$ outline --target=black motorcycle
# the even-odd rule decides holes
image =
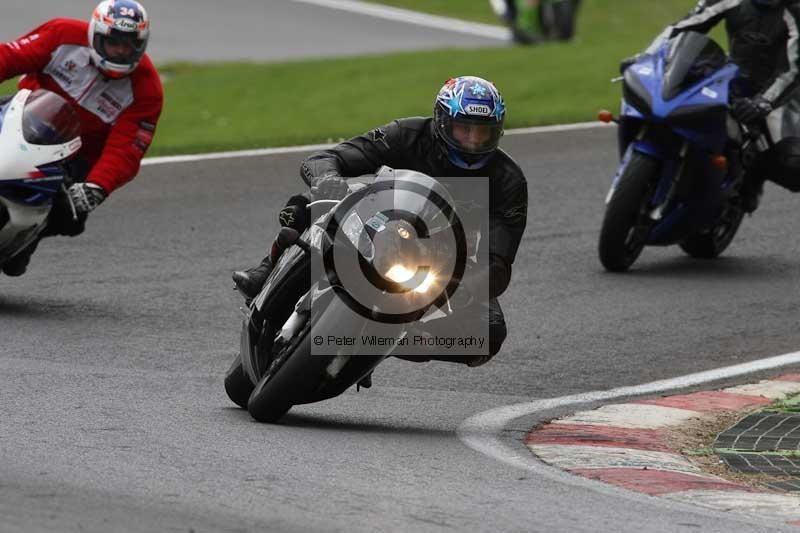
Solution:
[[[425,174],[384,168],[374,177],[349,180],[350,194],[341,201],[321,200],[308,204],[313,223],[302,235],[290,228],[282,228],[276,244],[284,250],[259,295],[248,304],[242,326],[240,349],[225,378],[225,389],[230,399],[260,422],[276,422],[294,405],[316,402],[335,397],[370,374],[376,366],[406,342],[413,324],[450,314],[448,302],[463,272],[466,249],[464,238],[438,238],[445,235],[464,235],[460,220],[451,207],[455,205],[446,188]]]

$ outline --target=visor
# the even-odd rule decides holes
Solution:
[[[137,63],[144,54],[147,42],[146,40],[138,38],[136,33],[132,32],[124,32],[116,29],[112,29],[109,35],[96,34],[94,37],[93,47],[102,58],[110,63],[122,65],[133,65]]]
[[[464,154],[477,155],[487,154],[496,150],[498,146],[503,133],[503,122],[492,122],[467,119],[459,117],[454,118],[446,114],[442,114],[440,132],[443,138],[451,147]]]
[[[80,136],[80,123],[77,114],[72,106],[63,98],[52,92],[44,90],[37,90],[29,96],[23,111],[22,122],[23,135],[26,142],[35,145],[56,145],[66,143]]]

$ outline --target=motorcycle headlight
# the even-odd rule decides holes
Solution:
[[[436,283],[436,277],[435,273],[431,271],[427,272],[423,281],[418,284],[409,283],[412,279],[416,272],[401,264],[395,264],[385,273],[385,277],[392,281],[410,289],[414,292],[422,294],[427,292]]]

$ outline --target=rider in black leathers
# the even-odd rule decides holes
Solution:
[[[701,0],[689,15],[669,28],[665,37],[672,37],[684,31],[707,32],[724,19],[729,39],[729,50],[732,61],[740,67],[740,74],[733,88],[733,114],[744,123],[757,123],[766,121],[776,145],[773,149],[763,154],[755,168],[746,177],[743,189],[743,208],[750,213],[757,208],[765,179],[769,179],[795,192],[800,188],[800,96],[797,89],[800,84],[800,0]],[[624,60],[622,70],[631,64],[633,60]]]
[[[348,190],[343,178],[373,173],[383,166],[413,170],[435,177],[489,176],[490,198],[485,199],[489,214],[489,239],[480,239],[484,246],[488,243],[488,268],[469,274],[461,283],[468,293],[483,294],[488,283],[489,302],[472,302],[468,305],[480,305],[479,315],[489,326],[489,356],[480,359],[449,356],[431,356],[427,358],[465,363],[471,366],[483,364],[498,352],[506,335],[505,319],[496,298],[506,290],[510,281],[512,265],[526,225],[527,209],[527,182],[519,166],[503,151],[497,147],[502,131],[505,106],[497,92],[500,119],[489,143],[483,150],[454,145],[452,135],[448,135],[449,117],[441,105],[442,99],[437,99],[435,118],[412,118],[400,119],[308,157],[301,165],[301,177],[311,188],[312,193],[293,196],[279,215],[281,225],[303,231],[309,224],[306,206],[312,198],[324,197],[341,198]],[[272,250],[258,267],[233,273],[234,282],[245,296],[254,297],[260,290],[281,250],[273,244]],[[479,77],[456,78],[459,84],[490,88],[496,93],[494,86]],[[492,117],[477,117],[486,121]]]

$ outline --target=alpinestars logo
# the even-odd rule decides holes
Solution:
[[[290,209],[283,209],[279,214],[279,222],[282,227],[293,227],[295,220],[294,212]]]
[[[385,131],[381,128],[377,128],[369,132],[369,137],[375,142],[381,142],[387,149],[391,148],[386,140],[386,135]]]

